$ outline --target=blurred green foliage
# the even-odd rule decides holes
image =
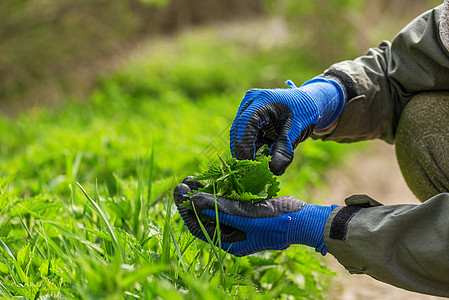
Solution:
[[[435,6],[436,0],[418,1],[406,1],[402,0],[369,2],[349,0],[311,1],[276,0],[251,0],[247,1],[231,0],[198,1],[192,0],[119,0],[115,1],[97,0],[51,0],[39,1],[17,0],[3,0],[0,5],[0,108],[5,111],[33,105],[57,103],[68,94],[85,97],[95,85],[96,77],[103,72],[108,72],[129,50],[143,39],[159,34],[179,32],[198,24],[212,24],[223,20],[250,19],[256,16],[275,16],[288,25],[294,47],[309,49],[309,60],[313,60],[323,68],[336,60],[351,58],[365,50],[367,46],[376,46],[368,39],[376,34],[370,33],[374,27],[385,32],[389,22],[379,22],[380,17],[389,16],[395,20],[410,19],[413,13]]]
[[[103,77],[98,87],[86,101],[69,100],[60,108],[36,107],[12,119],[0,118],[0,234],[0,271],[2,275],[0,294],[6,298],[21,296],[28,298],[45,297],[95,299],[171,298],[206,299],[244,298],[257,299],[293,297],[319,299],[331,273],[311,250],[296,245],[285,251],[270,251],[244,258],[236,258],[192,237],[183,224],[172,202],[172,188],[186,176],[205,169],[218,155],[229,156],[229,128],[240,101],[249,86],[283,86],[279,78],[303,81],[319,71],[301,50],[288,47],[265,48],[241,40],[227,39],[216,32],[205,30],[182,35],[129,62],[116,73]],[[281,189],[303,199],[311,198],[310,189],[320,186],[324,170],[339,161],[343,152],[349,152],[348,147],[331,143],[309,142],[300,147],[301,155],[281,179]],[[275,73],[267,77],[267,69]],[[86,190],[85,196],[77,182]],[[305,70],[299,76],[298,69]]]
[[[265,3],[266,10],[283,17],[287,20],[290,28],[295,33],[294,37],[301,46],[310,49],[314,50],[310,52],[314,54],[313,59],[329,65],[337,60],[353,57],[358,49],[354,44],[354,35],[357,30],[351,20],[353,16],[361,13],[365,6],[366,1],[356,0],[336,0],[328,1],[324,0],[310,1],[280,0],[266,0]]]
[[[1,85],[0,90],[0,99],[5,102],[7,97],[34,88],[40,84],[45,84],[47,80],[55,78],[62,85],[67,84],[64,74],[81,65],[89,65],[90,61],[97,59],[104,54],[111,53],[111,49],[122,41],[122,37],[130,34],[134,29],[136,21],[132,17],[132,13],[124,1],[105,1],[101,0],[91,1],[87,0],[73,1],[69,0],[57,1],[37,1],[16,0],[12,1],[0,1],[0,35],[1,39],[0,74]]]
[[[0,102],[30,102],[34,104],[54,102],[62,95],[69,93],[77,95],[86,95],[79,90],[90,88],[97,74],[139,40],[152,34],[175,32],[196,24],[203,23],[209,20],[219,20],[234,15],[248,14],[258,5],[256,0],[243,3],[239,1],[212,1],[201,3],[191,0],[119,0],[115,1],[97,0],[57,0],[34,1],[22,0],[5,0],[0,2]]]

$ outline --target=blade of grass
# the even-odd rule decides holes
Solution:
[[[102,248],[96,244],[91,242],[87,240],[85,240],[69,231],[56,223],[52,221],[48,220],[41,220],[41,221],[51,225],[62,231],[63,231],[64,235],[65,235],[69,237],[73,240],[79,241],[82,244],[86,246],[90,249],[94,250],[98,252],[102,255],[106,254]]]
[[[194,242],[196,238],[192,236],[190,237],[192,237],[184,247],[181,252],[181,256],[185,255],[184,254],[189,248],[193,243]]]
[[[183,268],[184,272],[187,272],[184,261],[183,260],[182,255],[180,251],[179,246],[176,239],[175,234],[172,228],[170,226],[170,231],[172,240],[175,248],[175,250],[178,256],[180,262]]]
[[[50,248],[48,244],[48,241],[43,224],[41,218],[39,218],[39,222],[40,226],[44,239],[46,243],[47,249],[47,254],[48,266],[47,273],[50,274],[51,266],[51,257]],[[40,215],[38,210],[36,210],[37,214]]]
[[[180,285],[185,286],[184,282],[183,281],[179,279],[174,277],[173,275],[166,272],[161,272],[157,275],[160,277],[168,280],[172,282]]]
[[[33,241],[33,237],[27,226],[23,220],[22,216],[21,215],[17,210],[14,206],[14,208],[15,210],[17,215],[18,215],[23,227],[24,227],[30,239],[31,238]],[[39,253],[42,258],[45,258],[43,254],[37,244],[35,246]]]
[[[17,261],[16,259],[7,245],[0,239],[0,245],[14,261],[14,265],[16,270],[19,277],[20,282],[22,282],[23,283],[28,281],[28,279],[20,265]]]
[[[149,162],[149,166],[148,185],[148,189],[146,201],[146,205],[148,205],[151,199],[152,185],[153,178],[154,160],[154,143],[152,143],[151,150],[150,158]]]
[[[128,275],[123,278],[121,284],[122,284],[122,288],[125,289],[130,288],[134,283],[139,282],[147,278],[148,276],[156,274],[164,270],[164,266],[158,265],[146,265],[134,271],[129,273]]]
[[[8,246],[4,243],[2,239],[0,237],[0,246],[15,262],[16,260],[14,256]]]
[[[13,298],[13,296],[11,292],[5,287],[1,281],[0,282],[0,286],[5,293],[12,298]]]
[[[149,172],[148,174],[147,185],[147,194],[145,198],[143,199],[144,201],[142,211],[142,218],[144,230],[143,238],[147,234],[145,233],[149,232],[149,225],[147,221],[145,220],[148,220],[148,212],[150,205],[152,189],[153,180],[154,162],[154,142],[152,142],[151,145],[151,150],[148,168]]]
[[[171,225],[170,227],[171,217],[171,203],[172,197],[169,197],[168,200],[166,211],[165,221],[163,233],[162,247],[161,258],[161,262],[165,265],[169,264],[170,258],[170,231]]]
[[[11,267],[3,256],[3,255],[0,254],[0,257],[2,261],[2,263],[6,265],[8,269],[9,273],[11,276],[13,280],[16,285],[19,285],[19,280],[15,275]]]
[[[123,263],[123,255],[120,247],[119,246],[118,241],[116,237],[113,229],[111,225],[107,219],[105,214],[97,203],[92,199],[89,196],[80,183],[77,182],[77,184],[85,196],[93,206],[93,210],[96,214],[100,216],[101,219],[105,225],[109,235],[111,236],[113,247],[114,245],[116,255],[118,255],[121,263]]]
[[[216,225],[215,232],[217,235],[219,248],[222,249],[221,240],[221,233],[219,224],[219,220],[218,207],[216,195],[215,184],[213,187],[214,203],[215,207]],[[223,286],[226,286],[225,278],[224,274],[223,261],[222,256],[218,255],[217,259],[219,263],[220,277],[220,281]],[[212,277],[215,274],[212,274],[211,279]]]
[[[199,250],[192,261],[188,268],[188,271],[190,271],[193,266],[194,262],[195,263],[202,252],[203,250],[208,244],[204,243],[203,244],[203,245]]]
[[[214,254],[217,258],[218,260],[218,256],[219,256],[217,251],[215,248],[215,246],[206,230],[203,225],[201,220],[200,219],[195,207],[194,202],[192,202],[192,206],[194,210],[198,223],[199,224],[204,236],[206,237],[207,241],[211,247]]]
[[[73,208],[75,207],[76,199],[76,193],[74,192],[72,187],[74,186],[78,173],[81,162],[83,157],[83,153],[82,151],[78,151],[73,162],[71,159],[73,158],[72,154],[67,156],[66,169],[66,177],[67,177],[71,192],[71,202],[72,214],[73,212]]]
[[[47,240],[48,248],[54,249],[53,250],[55,253],[55,257],[57,257],[64,261],[67,266],[69,266],[73,267],[74,264],[70,257],[65,253],[64,253],[58,245],[50,239]],[[42,237],[46,238],[41,233]]]
[[[144,202],[145,187],[144,180],[144,163],[140,163],[137,168],[138,180],[137,191],[136,195],[134,212],[132,224],[133,224],[133,232],[137,239],[141,240],[143,236],[143,232],[141,229],[141,221],[148,220],[144,217],[144,213],[143,211],[145,206],[143,202]]]
[[[8,204],[4,206],[0,212],[0,215],[3,216],[8,216],[6,220],[1,223],[3,223],[1,228],[0,229],[0,236],[3,236],[4,234],[4,230],[6,229],[10,222],[12,218],[7,212],[8,208],[9,210],[10,204],[9,206]],[[2,194],[3,193],[3,189],[1,189]],[[0,194],[1,197],[3,195],[1,194]],[[13,204],[12,206],[14,206]]]

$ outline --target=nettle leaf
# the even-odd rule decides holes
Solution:
[[[265,155],[269,150],[268,145],[257,152],[256,160],[238,160],[232,157],[225,160],[219,156],[221,164],[210,164],[208,170],[194,177],[193,179],[201,182],[204,187],[192,192],[192,195],[201,192],[213,194],[244,202],[258,203],[262,200],[276,197],[280,189],[278,180],[271,172],[269,168],[270,157]],[[186,207],[190,206],[186,203]]]
[[[49,266],[50,262],[47,258],[44,262],[42,262],[38,269],[40,274],[44,276],[48,276],[49,272]]]
[[[266,144],[265,144],[257,150],[256,154],[256,158],[261,157],[268,157],[271,150],[269,146]]]
[[[260,164],[254,166],[250,168],[248,168],[240,180],[241,185],[245,191],[264,199],[272,198],[276,196],[279,190],[279,184],[276,178],[270,171],[268,166],[270,159],[269,157],[265,157],[260,160]]]
[[[26,265],[29,262],[31,253],[30,244],[28,243],[18,251],[17,255],[17,259],[18,263],[22,266]]]
[[[5,264],[1,262],[0,263],[0,273],[8,274],[9,272],[8,266]]]
[[[261,201],[262,200],[266,199],[266,198],[258,196],[248,192],[243,192],[245,193],[239,194],[233,193],[229,198],[243,202],[247,202],[256,203]]]
[[[220,165],[210,164],[208,170],[196,176],[195,175],[195,180],[216,180],[223,176],[223,173],[222,168]]]
[[[253,267],[262,266],[279,266],[279,264],[274,261],[276,260],[269,258],[254,256],[248,256],[247,258]]]
[[[257,165],[261,162],[257,161],[245,160],[237,160],[234,158],[229,158],[226,162],[231,168],[232,169],[237,171],[244,168],[249,167],[256,165]]]
[[[182,207],[189,208],[187,209],[193,210],[193,207],[191,203],[191,200],[187,200],[183,201],[180,205]]]

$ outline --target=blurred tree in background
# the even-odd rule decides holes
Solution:
[[[292,33],[292,47],[310,48],[310,58],[319,62],[325,67],[336,59],[351,58],[362,51],[375,38],[387,31],[386,17],[392,22],[413,16],[441,2],[433,0],[393,1],[321,0],[313,1],[283,0],[210,0],[206,1],[184,0],[56,0],[1,0],[0,5],[0,111],[5,112],[7,107],[20,108],[25,103],[31,104],[54,103],[67,96],[84,97],[101,71],[107,70],[141,39],[156,34],[171,34],[195,25],[227,20],[245,19],[257,16],[274,16],[285,22]]]

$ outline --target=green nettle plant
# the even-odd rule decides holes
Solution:
[[[233,158],[224,159],[219,155],[220,164],[211,163],[207,170],[195,176],[192,180],[199,181],[204,187],[192,192],[192,195],[201,192],[209,193],[243,202],[250,202],[254,204],[266,199],[274,198],[280,190],[278,181],[269,168],[270,156],[267,156],[269,146],[265,145],[258,150],[255,160],[238,160]],[[191,202],[187,201],[182,204],[191,209]]]

